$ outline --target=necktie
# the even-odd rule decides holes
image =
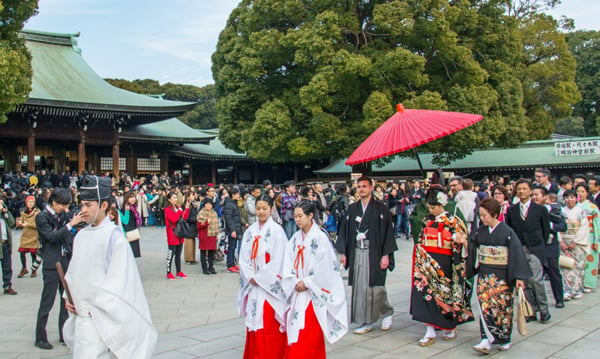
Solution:
[[[525,204],[520,204],[520,211],[521,217],[524,221],[526,219],[527,213],[527,208]]]

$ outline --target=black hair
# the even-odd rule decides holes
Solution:
[[[310,201],[303,200],[296,204],[297,205],[293,208],[298,208],[302,209],[303,213],[307,216],[308,216],[313,213],[313,219],[315,216],[315,211],[316,213],[315,205]]]
[[[517,180],[514,187],[515,187],[515,191],[520,184],[526,184],[530,190],[531,188],[532,190],[532,185],[530,181],[526,179],[522,178],[518,180]]]
[[[345,184],[340,184],[337,188],[337,192],[341,194],[343,194],[347,193],[348,189],[347,185]]]
[[[257,205],[259,201],[267,202],[270,208],[271,207],[273,206],[273,199],[266,193],[261,195],[256,199],[256,203]]]
[[[69,205],[72,201],[72,196],[70,190],[69,190],[65,188],[55,188],[50,195],[49,200],[48,198],[48,203],[52,204],[52,202],[56,202],[57,204],[64,205]]]
[[[575,190],[571,189],[572,190],[566,190],[563,194],[563,199],[569,196],[573,196],[573,197],[577,198],[577,194]]]
[[[255,185],[251,187],[251,192],[256,191],[254,190],[258,190],[257,189],[262,191],[262,186],[260,185]]]
[[[438,193],[442,193],[446,194],[445,190],[442,187],[438,186],[431,186],[427,192],[426,197],[427,204],[434,206],[437,205],[442,205],[439,201],[437,197]]]
[[[489,197],[484,199],[479,204],[480,208],[484,208],[492,217],[497,218],[498,218],[501,209],[501,205],[495,200]]]
[[[548,190],[545,187],[541,186],[537,186],[533,188],[533,190],[537,190],[536,189],[541,191],[544,196],[548,194]]]
[[[239,189],[235,187],[231,187],[233,188],[230,188],[228,192],[230,197],[232,197],[234,194],[239,193],[240,193]]]
[[[575,187],[575,191],[576,190],[581,187],[583,187],[589,195],[590,192],[588,184],[584,182],[582,182],[578,183]]]
[[[308,196],[309,193],[312,189],[313,191],[313,188],[309,186],[305,186],[307,187],[303,187],[301,191],[301,195],[304,196]]]
[[[359,177],[356,182],[357,183],[364,181],[367,181],[371,184],[369,185],[373,185],[373,182],[371,178],[365,175],[363,175]]]
[[[560,177],[559,184],[563,186],[569,183],[572,183],[572,179],[571,178],[567,176]]]

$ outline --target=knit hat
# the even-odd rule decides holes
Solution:
[[[26,203],[30,201],[30,200],[35,202],[36,200],[34,196],[30,195],[26,197],[25,202]]]

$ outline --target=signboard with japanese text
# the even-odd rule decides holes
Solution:
[[[600,155],[600,140],[590,140],[588,141],[579,141],[561,142],[555,143],[555,156],[563,156],[596,155]]]

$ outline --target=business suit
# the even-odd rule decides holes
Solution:
[[[68,317],[68,313],[65,307],[65,302],[62,297],[64,289],[60,281],[56,267],[56,263],[60,262],[66,273],[70,259],[72,246],[72,235],[67,225],[69,219],[67,214],[63,212],[59,214],[53,213],[48,206],[36,216],[36,222],[38,233],[38,237],[43,251],[42,255],[43,263],[43,287],[37,319],[36,330],[36,342],[48,342],[46,329],[49,313],[53,306],[58,289],[61,298],[59,317],[59,335],[62,342],[62,329],[64,324]]]
[[[561,207],[557,203],[546,205],[546,207],[549,212],[551,234],[546,244],[545,251],[547,263],[546,269],[550,282],[556,304],[563,303],[564,295],[562,280],[558,260],[560,253],[560,249],[557,232],[563,232],[567,230],[566,220],[564,216],[561,215]]]
[[[547,264],[545,249],[550,233],[550,219],[547,209],[543,206],[536,204],[530,198],[528,209],[523,219],[521,212],[521,202],[519,202],[509,208],[504,221],[514,230],[521,242],[529,263],[533,276],[527,281],[527,287],[532,289],[540,312],[543,318],[549,316],[548,303],[543,280],[543,269]]]

